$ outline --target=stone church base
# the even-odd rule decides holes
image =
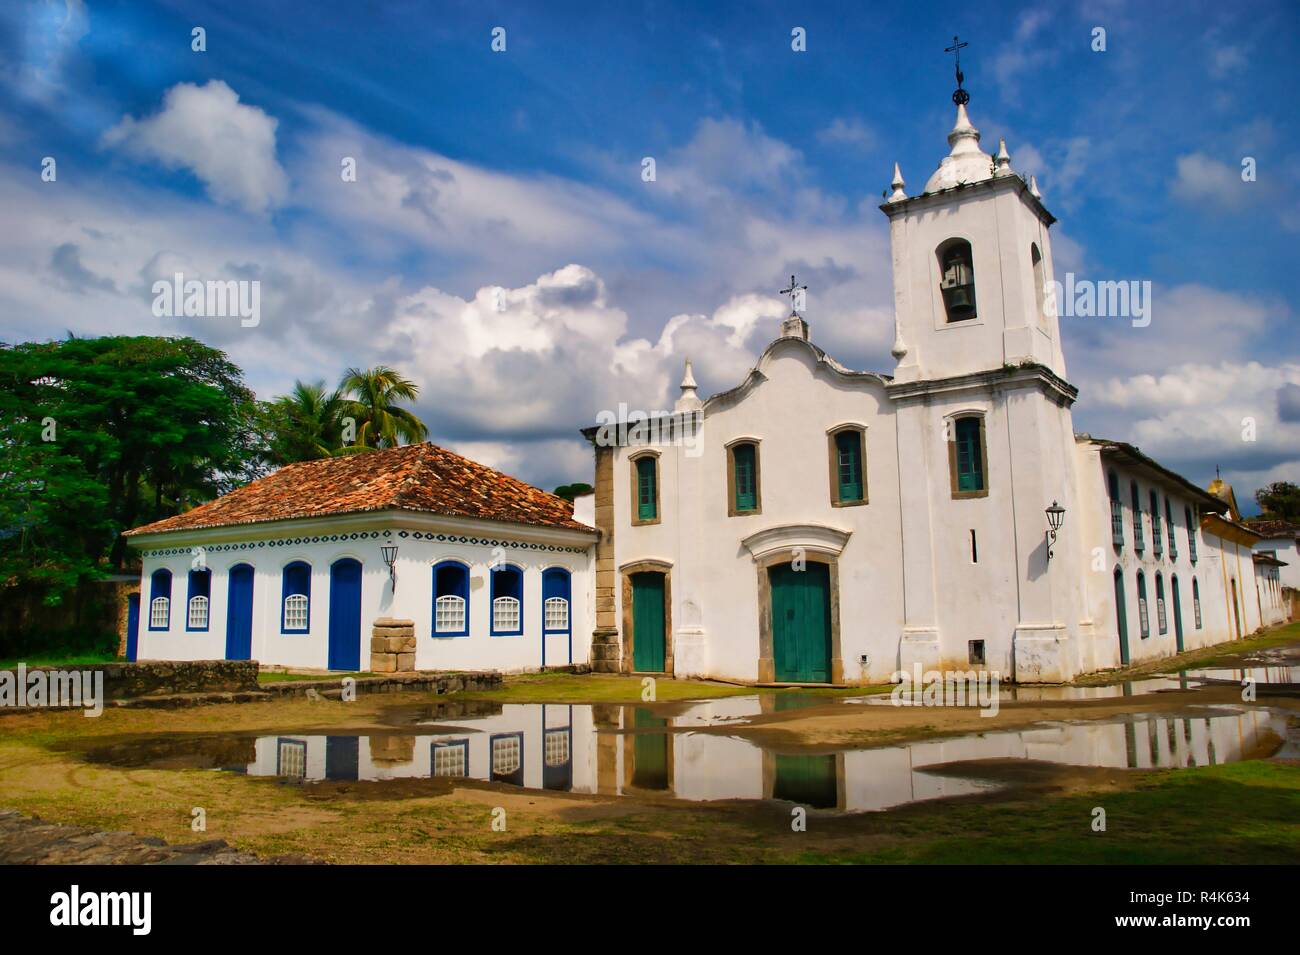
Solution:
[[[1059,626],[1029,626],[1017,627],[1014,637],[1014,678],[1016,683],[1061,683],[1072,679],[1077,673],[1070,655],[1070,638],[1066,628]]]

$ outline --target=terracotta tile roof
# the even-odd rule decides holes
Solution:
[[[1250,527],[1267,538],[1300,537],[1300,524],[1278,519],[1267,520],[1261,519],[1252,519],[1245,522]]]
[[[426,443],[292,464],[221,497],[180,514],[125,532],[130,535],[206,528],[399,508],[442,515],[554,527],[591,530],[573,518],[571,505],[563,499],[435,445]]]

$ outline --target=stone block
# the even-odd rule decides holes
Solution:
[[[415,669],[415,652],[402,652],[396,654],[396,668],[397,672],[413,672]]]
[[[377,673],[392,673],[397,671],[397,654],[393,653],[376,653],[372,652],[370,671]]]

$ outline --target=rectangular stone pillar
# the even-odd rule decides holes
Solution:
[[[415,627],[412,620],[383,617],[375,620],[372,629],[370,672],[385,673],[414,672],[416,651]]]

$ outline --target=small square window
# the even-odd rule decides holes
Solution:
[[[973,665],[984,665],[986,662],[985,640],[972,640],[968,642],[968,655],[969,663]]]

